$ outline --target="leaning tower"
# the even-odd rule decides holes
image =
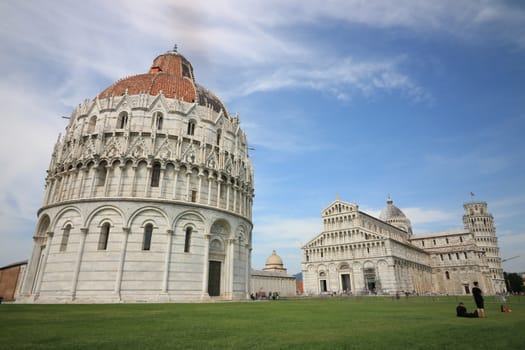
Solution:
[[[47,175],[43,206],[39,209],[33,249],[21,293],[23,302],[98,302],[207,300],[213,298],[232,300],[246,298],[249,292],[252,227],[251,217],[254,182],[246,135],[241,128],[239,117],[230,115],[221,100],[209,90],[196,83],[192,64],[175,49],[155,57],[148,72],[120,79],[92,99],[86,100],[72,112],[64,134],[55,145]]]
[[[490,287],[494,293],[500,292],[506,290],[499,251],[498,241],[496,235],[496,230],[493,217],[488,211],[486,202],[479,202],[469,202],[464,204],[465,213],[463,217],[464,227],[473,233],[477,246],[484,252],[486,261],[489,269],[489,280],[493,283]],[[487,290],[487,293],[492,291]]]

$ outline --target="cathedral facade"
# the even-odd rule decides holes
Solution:
[[[459,295],[470,294],[474,281],[478,281],[485,294],[495,294],[506,290],[493,217],[487,210],[487,203],[479,201],[464,203],[463,230],[413,235],[410,221],[401,210],[394,205],[393,201],[389,198],[378,219],[361,211],[358,205],[345,202],[338,199],[322,211],[324,231],[307,243],[302,248],[302,268],[304,288],[305,293],[316,295],[326,293],[377,294],[393,294],[403,292],[423,294],[450,294]]]
[[[249,158],[247,140],[237,116],[232,117],[218,97],[195,82],[193,69],[189,61],[175,49],[155,58],[148,72],[119,80],[93,99],[84,101],[72,112],[64,135],[60,136],[54,148],[47,176],[43,205],[39,210],[33,249],[18,300],[22,302],[145,302],[209,300],[215,298],[226,300],[246,299],[249,295],[252,233],[252,201],[254,193],[253,167]]]

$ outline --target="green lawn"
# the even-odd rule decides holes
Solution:
[[[464,301],[470,311],[474,307],[471,298],[442,297],[438,299],[419,297],[397,300],[380,297],[350,298],[335,297],[261,302],[194,304],[124,304],[102,305],[24,305],[0,304],[0,349],[128,349],[368,349],[522,349],[525,343],[525,299],[513,298],[508,305],[514,312],[507,314],[499,312],[499,304],[487,297],[487,319],[464,319],[455,317],[455,306],[459,300]]]

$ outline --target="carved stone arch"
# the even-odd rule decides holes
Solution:
[[[132,142],[126,153],[129,156],[136,159],[137,158],[146,158],[149,153],[149,150],[143,137],[139,136]]]
[[[39,218],[37,227],[35,233],[35,237],[44,237],[46,236],[46,232],[49,231],[51,220],[48,214],[44,214]]]
[[[89,227],[96,216],[101,212],[105,210],[113,211],[119,214],[122,223],[126,222],[125,218],[125,214],[123,212],[119,207],[111,205],[102,205],[91,212],[86,219],[84,226],[85,227]],[[104,222],[109,221],[112,227],[114,227],[114,225],[113,220],[109,219],[105,219],[103,218],[98,224],[97,222],[97,226],[101,226]]]
[[[51,223],[50,227],[54,227],[55,229],[58,227],[56,227],[61,218],[66,212],[71,211],[75,212],[78,216],[80,219],[79,224],[83,223],[81,210],[78,207],[74,206],[68,206],[63,208],[55,214]]]
[[[210,233],[212,236],[217,235],[227,238],[233,238],[232,235],[232,231],[230,223],[226,220],[222,218],[217,218],[219,219],[214,220],[210,227]]]
[[[212,150],[208,155],[206,158],[205,164],[208,168],[215,169],[215,171],[218,167],[218,158],[216,152]]]
[[[83,148],[84,150],[82,154],[80,156],[81,159],[90,159],[94,157],[96,153],[96,149],[93,138],[89,138],[84,144]]]
[[[131,113],[132,101],[128,94],[127,93],[127,89],[126,92],[121,98],[115,107],[115,109],[119,114],[122,112],[127,112],[129,117]]]
[[[188,218],[198,221],[196,222],[201,222],[204,224],[206,221],[205,217],[199,212],[194,210],[188,210],[183,212],[178,215],[172,220],[172,224],[171,227],[175,228],[178,222],[179,222],[184,219],[188,219]]]
[[[122,156],[122,147],[119,141],[115,136],[111,136],[107,142],[106,143],[103,151],[102,154],[103,157],[112,158],[116,158]]]
[[[152,116],[155,112],[161,112],[164,116],[166,115],[166,111],[170,110],[169,109],[166,98],[165,97],[162,93],[163,92],[159,92],[159,93],[151,102],[148,107],[148,109],[152,112]]]
[[[198,156],[197,158],[198,153],[193,144],[189,144],[183,152],[181,158],[184,162],[191,164],[197,164],[198,162]]]
[[[225,174],[232,175],[233,173],[233,165],[231,157],[227,156],[225,161],[224,170],[227,173]]]
[[[338,270],[341,271],[349,271],[350,269],[350,267],[348,263],[346,262],[341,262],[338,266]]]
[[[250,236],[250,232],[246,226],[247,225],[241,224],[236,228],[235,233],[236,238],[240,238],[245,242],[251,242]]]
[[[56,227],[55,231],[57,229],[65,230],[63,229],[66,229],[69,225],[71,228],[75,227],[75,226],[73,221],[68,219],[69,220],[64,221],[64,222],[60,227]]]
[[[219,236],[214,236],[214,237],[210,239],[209,246],[209,250],[214,253],[217,254],[224,254],[225,250],[225,242],[223,238]]]
[[[136,218],[143,213],[149,211],[153,211],[159,214],[163,217],[165,222],[164,223],[166,227],[170,227],[169,224],[170,221],[168,216],[164,211],[160,209],[155,207],[148,206],[146,207],[142,207],[136,210],[130,215],[128,221],[127,219],[126,226],[130,228],[133,224]],[[153,223],[155,228],[158,228],[161,224],[157,222],[153,219],[150,218],[146,220],[141,224],[142,228],[146,223],[145,222],[149,220]]]
[[[171,141],[170,143],[169,138],[165,138],[162,143],[161,142],[154,153],[154,156],[159,159],[165,160],[170,159],[172,159],[174,153],[171,146]]]

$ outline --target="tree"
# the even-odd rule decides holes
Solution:
[[[507,286],[509,292],[522,292],[524,291],[523,280],[521,275],[517,273],[508,273],[504,272],[504,278],[506,282]]]

